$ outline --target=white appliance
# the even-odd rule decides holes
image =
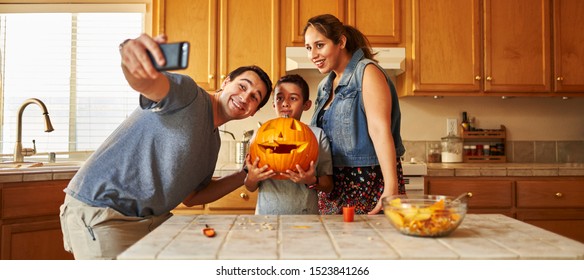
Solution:
[[[405,183],[406,195],[420,195],[424,194],[424,176],[427,175],[427,167],[426,163],[413,161],[407,162],[402,161],[403,176]]]
[[[405,72],[405,48],[372,48],[377,54],[374,58],[379,61],[380,66],[385,69],[390,76],[396,76],[404,72]],[[313,62],[308,57],[307,51],[305,47],[286,47],[286,71],[309,69],[317,69]]]

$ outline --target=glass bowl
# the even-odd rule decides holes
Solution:
[[[467,208],[466,197],[459,199],[451,196],[433,195],[395,195],[383,199],[384,213],[392,225],[400,232],[406,235],[425,237],[437,237],[449,235],[460,225],[466,214]]]

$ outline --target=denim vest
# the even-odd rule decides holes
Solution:
[[[374,64],[385,74],[392,96],[391,131],[395,144],[396,156],[400,158],[405,152],[400,133],[401,114],[396,90],[392,82],[383,69],[375,62],[365,58],[362,50],[358,49],[353,55],[351,60],[347,66],[335,92],[335,98],[323,116],[321,126],[329,138],[334,167],[351,167],[380,165],[371,139],[368,130],[362,95],[362,84],[365,67],[369,64]],[[318,93],[315,105],[315,111],[310,124],[317,127],[318,117],[330,95],[332,84],[336,74],[332,72],[320,82],[318,88]]]

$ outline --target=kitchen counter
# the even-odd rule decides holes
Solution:
[[[82,161],[65,161],[67,162],[49,163],[44,163],[40,164],[36,163],[24,163],[20,165],[6,162],[0,163],[0,183],[28,182],[33,181],[67,180],[72,178],[76,173],[83,163]]]
[[[584,163],[566,163],[562,164],[544,163],[427,163],[427,175],[430,176],[490,176],[516,176],[520,177],[541,176],[584,176]]]
[[[332,259],[544,259],[584,259],[584,244],[514,219],[499,214],[468,214],[459,228],[447,237],[435,238],[425,238],[406,236],[395,230],[384,215],[358,215],[353,223],[344,223],[341,215],[320,216],[316,215],[290,215],[274,216],[252,215],[196,215],[174,216],[120,255],[117,259]],[[216,230],[217,235],[211,238],[204,236],[202,230],[207,224]]]
[[[5,162],[0,162],[0,183],[26,182],[31,181],[40,181],[63,180],[71,179],[83,164],[83,161],[62,161],[64,162],[50,163],[45,163],[39,164],[35,162],[24,163],[19,165]],[[214,174],[215,177],[221,177],[241,170],[243,164],[229,163],[217,163]]]
[[[427,163],[427,176],[458,176],[462,177],[469,176],[518,176],[522,177],[537,176],[584,176],[584,163],[578,163],[552,164],[508,163]],[[2,163],[0,163],[0,182],[42,181],[47,180],[71,179],[84,162],[78,161],[76,162],[64,162],[49,164],[45,164],[39,167],[27,167],[27,164],[17,168],[10,168],[2,167]],[[214,176],[219,177],[227,175],[238,171],[242,168],[242,164],[232,163],[218,162],[215,169]]]

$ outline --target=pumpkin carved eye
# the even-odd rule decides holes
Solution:
[[[318,143],[310,127],[295,119],[291,118],[277,118],[264,123],[259,129],[254,139],[250,145],[250,154],[253,160],[258,156],[260,159],[258,166],[268,165],[273,170],[277,173],[282,173],[289,169],[296,170],[297,163],[306,171],[309,167],[311,161],[316,161],[318,154]],[[277,179],[287,179],[286,177],[277,175],[272,178]]]

